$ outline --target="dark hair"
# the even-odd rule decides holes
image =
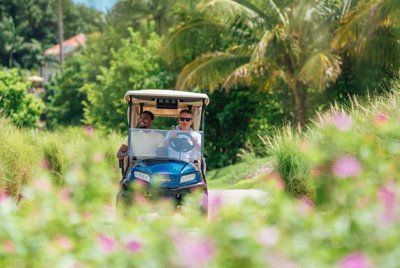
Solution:
[[[154,114],[152,112],[148,111],[143,111],[143,113],[142,111],[140,115],[144,114],[148,114],[146,115],[150,116],[151,120],[154,120]]]
[[[187,109],[184,109],[180,111],[179,115],[183,114],[181,113],[186,113],[192,115],[193,115],[191,110]]]

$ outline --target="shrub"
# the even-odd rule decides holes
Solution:
[[[16,69],[11,70],[0,70],[0,114],[5,117],[9,118],[12,123],[18,126],[25,126],[29,127],[36,126],[39,122],[40,115],[44,108],[43,102],[38,98],[33,95],[28,93],[28,83],[23,82]]]

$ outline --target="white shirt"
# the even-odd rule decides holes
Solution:
[[[183,135],[179,136],[179,133],[183,132],[187,132],[192,137],[192,141],[196,141],[196,143],[192,149],[192,150],[185,152],[179,152],[175,150],[170,146],[168,146],[168,157],[180,159],[185,160],[199,160],[201,157],[200,151],[195,148],[201,148],[201,134],[193,131],[192,130],[186,131],[179,130],[179,126],[177,128],[178,132],[179,131],[178,134],[179,138],[186,139],[187,139],[190,144],[192,142],[188,140],[191,138],[188,136]],[[166,136],[165,139],[169,141],[171,137],[172,133],[174,133],[174,131],[169,131]]]
[[[157,156],[157,149],[163,145],[164,140],[164,136],[160,133],[155,131],[147,130],[142,130],[140,131],[136,131],[132,133],[131,140],[131,154],[140,157],[153,157]]]

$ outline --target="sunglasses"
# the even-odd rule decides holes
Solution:
[[[182,121],[183,122],[184,121],[189,122],[193,119],[191,118],[179,117],[180,121]]]

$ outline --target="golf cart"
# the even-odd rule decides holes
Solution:
[[[162,197],[172,199],[176,206],[180,206],[185,196],[195,191],[200,191],[201,201],[199,205],[206,214],[208,206],[208,195],[205,174],[206,163],[203,156],[204,144],[204,123],[205,109],[209,102],[207,94],[171,90],[145,89],[127,91],[124,98],[128,105],[128,125],[129,129],[127,140],[128,149],[126,158],[120,161],[120,166],[122,177],[120,184],[120,190],[117,197],[117,202],[122,202],[126,204],[135,204],[135,195],[142,195],[154,200]],[[192,127],[190,131],[151,129],[136,128],[140,115],[144,111],[150,111],[156,117],[167,117],[178,118],[182,109],[189,109],[192,114]],[[142,185],[138,192],[136,185]],[[193,139],[194,134],[198,139]]]

